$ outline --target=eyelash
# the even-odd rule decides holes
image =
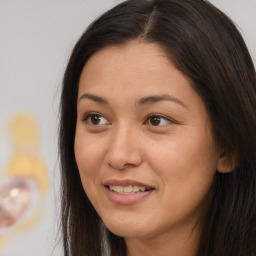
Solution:
[[[177,123],[176,121],[168,117],[158,114],[150,114],[147,118],[145,122],[143,123],[147,123],[151,126],[156,127],[165,126],[163,125],[153,125],[149,123],[150,121],[150,119],[157,118],[159,121],[159,118],[161,123],[161,119],[166,121],[168,124],[173,123]]]
[[[99,118],[103,118],[107,120],[108,119],[104,118],[104,116],[99,113],[95,112],[90,112],[86,114],[85,114],[82,120],[83,122],[90,123],[88,124],[94,126],[98,126],[100,125],[93,124],[91,120],[89,121],[90,118],[94,116]]]
[[[158,114],[151,114],[147,116],[146,121],[142,124],[147,124],[152,127],[158,127],[173,123],[174,124],[178,124],[178,122],[168,117]],[[92,126],[101,126],[107,124],[111,124],[111,123],[107,121],[107,120],[104,116],[99,113],[95,112],[90,112],[86,114],[85,114],[82,120],[82,121],[87,123]],[[100,119],[101,118],[102,118],[106,120],[106,123],[102,124],[94,124],[93,125],[92,120],[88,120],[94,116]],[[154,125],[150,123],[150,119],[152,119],[155,118],[161,121],[161,120],[165,120],[167,123],[168,124],[160,125]]]

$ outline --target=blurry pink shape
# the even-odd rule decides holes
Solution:
[[[0,234],[3,233],[23,220],[28,218],[32,215],[35,210],[38,203],[39,197],[39,192],[36,183],[33,179],[29,178],[14,176],[16,177],[1,178],[0,185]]]

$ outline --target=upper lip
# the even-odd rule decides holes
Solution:
[[[117,186],[128,186],[132,185],[135,186],[144,187],[149,190],[153,189],[155,188],[147,184],[141,183],[141,182],[129,179],[120,180],[114,179],[110,179],[112,180],[108,180],[103,183],[104,186],[112,186],[110,185]]]

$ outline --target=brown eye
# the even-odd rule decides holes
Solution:
[[[86,122],[91,125],[97,126],[104,125],[108,123],[107,119],[102,116],[103,115],[90,113],[88,114],[84,117],[83,121]]]
[[[161,118],[159,117],[150,117],[149,119],[149,123],[154,126],[158,126],[161,122]]]
[[[172,121],[167,118],[159,115],[152,115],[151,117],[150,115],[147,121],[149,125],[154,126],[161,126],[169,124]]]
[[[91,123],[94,125],[98,125],[101,121],[101,117],[96,115],[92,115],[90,119]]]

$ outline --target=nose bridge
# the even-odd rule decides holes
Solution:
[[[124,123],[116,126],[112,131],[110,138],[108,150],[106,157],[107,161],[109,165],[116,169],[122,169],[128,166],[136,166],[140,164],[142,160],[142,154],[141,150],[139,146],[139,133],[135,127],[131,124]]]

